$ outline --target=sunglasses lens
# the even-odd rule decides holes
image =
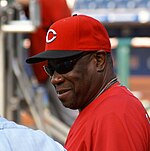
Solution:
[[[65,74],[71,71],[78,60],[85,55],[90,54],[88,53],[84,54],[83,54],[76,58],[72,60],[67,61],[56,65],[53,67],[49,66],[51,65],[45,66],[44,65],[44,69],[48,75],[53,76],[54,72],[55,71],[60,74]]]
[[[60,74],[64,74],[72,70],[73,68],[73,63],[69,61],[67,62],[65,62],[56,66],[55,68],[56,72]]]
[[[51,76],[53,76],[54,72],[54,69],[50,67],[44,66],[44,69],[47,74]]]

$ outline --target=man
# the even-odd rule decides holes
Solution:
[[[47,64],[44,68],[49,75],[51,83],[55,86],[58,97],[66,108],[78,109],[80,112],[77,118],[71,128],[67,138],[65,146],[68,151],[150,151],[150,120],[140,101],[125,87],[120,85],[114,72],[111,54],[111,46],[107,32],[102,24],[98,21],[90,17],[83,15],[74,15],[74,16],[63,19],[56,22],[50,27],[47,33],[45,51],[32,57],[27,59],[27,63],[35,63],[47,60]]]
[[[56,142],[52,139],[46,135],[46,134],[39,130],[36,131],[21,125],[19,125],[11,121],[9,121],[4,118],[0,117],[0,151],[65,151],[65,149],[57,142]]]

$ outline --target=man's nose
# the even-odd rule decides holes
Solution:
[[[55,71],[52,77],[51,78],[51,83],[54,85],[58,84],[62,82],[63,82],[64,78],[62,74],[60,74]]]

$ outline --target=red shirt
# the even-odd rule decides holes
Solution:
[[[70,130],[65,146],[68,151],[150,151],[150,120],[147,114],[140,101],[127,90],[127,88],[116,83],[103,93],[91,103],[82,111],[80,113]]]

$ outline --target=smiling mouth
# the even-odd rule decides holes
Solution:
[[[69,91],[70,90],[60,90],[56,92],[58,93],[56,94],[60,95],[65,93]]]

